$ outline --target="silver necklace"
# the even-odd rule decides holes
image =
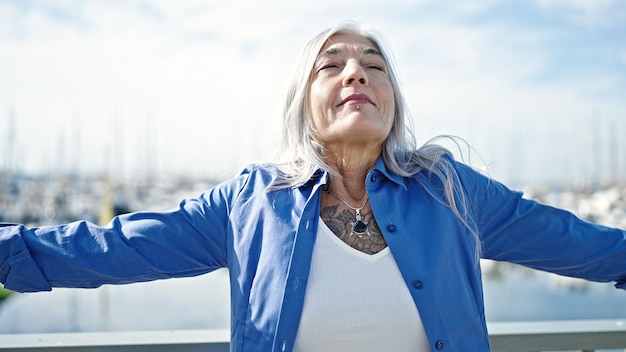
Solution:
[[[352,228],[350,236],[355,235],[361,238],[365,235],[371,236],[371,234],[369,230],[369,226],[368,222],[363,221],[362,218],[361,211],[366,205],[369,200],[369,196],[367,196],[366,200],[362,206],[357,208],[350,205],[336,194],[336,193],[329,189],[328,192],[335,196],[339,200],[349,208],[355,211],[355,222],[352,223]]]

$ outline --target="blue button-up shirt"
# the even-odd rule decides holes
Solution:
[[[267,190],[278,176],[272,167],[254,166],[245,170],[237,177],[216,186],[197,198],[182,201],[178,208],[165,212],[141,212],[119,216],[104,228],[85,222],[29,229],[19,226],[0,226],[0,280],[9,289],[19,291],[39,291],[59,287],[96,287],[103,284],[118,284],[203,274],[225,266],[229,269],[231,290],[231,351],[291,351],[297,333],[319,218],[321,186],[326,183],[327,175],[318,170],[306,184],[279,190]],[[459,163],[453,162],[466,195],[471,224],[478,230],[479,241],[441,199],[441,184],[423,172],[413,177],[400,177],[389,172],[381,159],[367,177],[366,185],[375,217],[417,307],[433,350],[462,351],[490,351],[485,318],[479,257],[508,261],[551,272],[598,281],[616,281],[619,288],[626,287],[626,232],[581,221],[570,213],[531,201]]]

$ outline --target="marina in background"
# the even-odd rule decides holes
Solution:
[[[51,292],[14,294],[0,304],[0,333],[25,333],[228,328],[229,324],[229,310],[228,273],[226,269],[194,278],[176,279],[117,286],[106,285],[97,289],[55,289]],[[2,175],[1,221],[36,225],[62,223],[80,219],[102,222],[102,215],[139,210],[165,210],[176,206],[182,198],[198,196],[218,180],[196,180],[180,178],[143,180],[119,182],[110,177],[31,177]],[[482,261],[487,321],[505,321],[626,318],[626,292],[615,289],[611,283],[595,283],[539,272],[512,264]],[[525,189],[526,196],[545,203],[570,210],[582,218],[610,226],[626,228],[626,184],[615,184],[574,189],[554,188]]]

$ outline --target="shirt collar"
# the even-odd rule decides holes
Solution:
[[[379,157],[373,169],[370,173],[370,175],[375,172],[380,174],[389,180],[404,188],[405,190],[408,189],[406,184],[406,180],[405,178],[394,173],[388,170],[386,166],[382,157]]]
[[[305,181],[295,185],[294,188],[306,187],[311,186],[319,186],[327,183],[328,179],[328,173],[320,168],[321,167],[316,167],[311,174],[307,180],[308,181]]]
[[[370,173],[369,173],[368,177],[372,175],[372,173],[376,172],[380,174],[389,180],[404,188],[406,191],[407,187],[405,178],[394,173],[388,170],[386,166],[382,157],[379,157],[374,167]],[[306,186],[322,185],[328,183],[328,173],[320,168],[318,167],[314,169],[307,181],[303,182],[299,184],[295,185],[295,188]]]

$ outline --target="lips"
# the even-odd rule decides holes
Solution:
[[[367,94],[352,94],[342,100],[337,106],[341,106],[347,104],[362,104],[367,103],[374,104]]]

